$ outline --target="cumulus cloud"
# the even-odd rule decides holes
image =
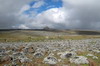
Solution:
[[[17,28],[24,29],[30,29],[28,27],[22,24]]]
[[[9,29],[13,28],[14,25],[17,25],[21,23],[22,21],[21,22],[15,14],[18,13],[23,6],[24,5],[25,5],[31,1],[32,0],[23,0],[25,1],[21,0],[8,0],[10,1],[6,0],[0,0],[0,29]]]
[[[52,28],[60,28],[58,29],[63,28],[64,28],[64,26],[66,18],[68,18],[68,14],[64,12],[65,11],[61,8],[54,8],[50,9],[39,14],[35,17],[33,18],[34,17],[30,17],[30,18],[26,15],[25,14],[20,16],[20,17],[23,21],[24,19],[25,21],[23,25],[25,25],[29,27],[30,28],[39,28],[39,29],[44,27],[47,26],[51,27]],[[25,20],[25,19],[26,19],[27,20]],[[67,24],[67,23],[66,22],[66,24]],[[19,26],[20,26],[20,25],[19,24]]]
[[[73,0],[75,1],[71,0],[63,0],[65,4],[66,5],[64,5],[66,9],[70,9],[72,11],[68,12],[70,13],[70,18],[69,22],[73,23],[73,25],[72,26],[76,25],[76,21],[78,21],[77,27],[73,27],[74,28],[87,29],[99,29],[100,27],[99,25],[96,24],[100,24],[100,14],[99,13],[100,9],[99,5],[100,7],[99,0]],[[68,8],[66,4],[67,3],[68,3],[70,7]],[[96,27],[98,26],[98,28]]]
[[[52,22],[59,23],[64,22],[66,20],[64,19],[68,17],[64,16],[66,15],[64,11],[63,12],[61,8],[53,8],[51,9],[50,9],[38,15],[37,14],[37,19],[38,17],[42,17],[42,21],[43,20],[45,20],[45,19]],[[41,18],[40,18],[40,19],[41,19]]]
[[[63,4],[63,7],[57,8],[52,8],[42,12],[42,13],[37,14],[33,11],[32,10],[31,15],[34,15],[30,17],[30,15],[26,14],[22,14],[23,11],[24,13],[24,11],[29,9],[31,7],[25,3],[31,2],[31,0],[29,1],[30,0],[25,0],[24,4],[22,0],[17,0],[16,2],[17,4],[13,3],[16,1],[12,0],[9,0],[9,3],[6,2],[6,0],[0,0],[0,28],[14,28],[31,29],[42,28],[46,26],[48,26],[52,28],[63,29],[84,29],[99,30],[100,28],[99,23],[100,25],[100,6],[99,2],[100,2],[99,0],[62,0]],[[38,2],[33,5],[32,8],[37,8],[43,5],[44,4],[43,0],[38,0]],[[57,1],[59,0],[54,0]],[[16,14],[18,15],[15,15]]]

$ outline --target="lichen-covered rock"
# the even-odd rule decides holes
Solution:
[[[17,58],[19,58],[21,63],[25,63],[33,61],[25,56],[20,56]]]
[[[19,52],[15,52],[14,54],[13,52],[13,56],[16,56],[14,57],[18,56],[23,55],[23,54]]]
[[[54,56],[54,54],[52,53],[50,53],[49,56]]]
[[[0,48],[0,53],[2,53],[6,51],[4,48]]]
[[[22,58],[24,59],[20,59],[21,63],[25,63],[33,61],[28,58]]]
[[[96,56],[91,57],[94,59],[98,59],[98,57]]]
[[[28,53],[28,49],[30,48],[26,47],[22,50],[24,53]]]
[[[89,62],[86,57],[82,56],[77,56],[73,58],[70,58],[70,62],[72,63],[79,64],[88,64]]]
[[[93,52],[98,53],[100,53],[100,51],[98,50],[93,50]]]
[[[87,56],[95,56],[92,54],[87,54]]]
[[[76,53],[74,52],[62,52],[57,54],[61,56],[60,57],[64,59],[74,57],[76,56]]]
[[[94,54],[87,54],[87,56],[89,56],[93,58],[94,59],[98,59],[98,57],[93,55]]]
[[[57,58],[56,58],[52,56],[47,56],[49,57],[44,58],[43,62],[49,64],[57,64],[58,61]]]
[[[41,52],[36,52],[32,55],[36,58],[39,58],[44,56],[45,55]]]

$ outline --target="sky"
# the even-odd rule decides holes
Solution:
[[[46,26],[50,27],[48,28],[63,29],[77,29],[94,30],[100,30],[100,0],[0,0],[0,29],[41,29],[45,27]]]

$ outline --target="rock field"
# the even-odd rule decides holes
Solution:
[[[100,39],[83,39],[85,40],[81,39],[83,40],[63,40],[57,41],[59,40],[54,40],[42,42],[14,42],[0,43],[0,66],[100,66]]]

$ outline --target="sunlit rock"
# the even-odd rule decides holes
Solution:
[[[32,55],[36,58],[39,58],[44,56],[45,55],[41,52],[36,52]]]
[[[25,56],[20,56],[17,58],[19,58],[21,63],[25,63],[33,61]]]
[[[49,57],[44,58],[43,62],[47,64],[57,64],[58,61],[57,58],[56,58],[52,56],[47,56]]]
[[[79,64],[88,64],[89,62],[86,57],[82,56],[77,56],[73,58],[70,58],[70,62],[72,63]]]
[[[92,54],[87,54],[87,56],[95,56]]]
[[[93,59],[98,59],[98,57],[97,56],[93,56]]]
[[[61,58],[64,59],[74,57],[76,56],[76,53],[74,52],[61,52],[57,54],[60,55]]]

